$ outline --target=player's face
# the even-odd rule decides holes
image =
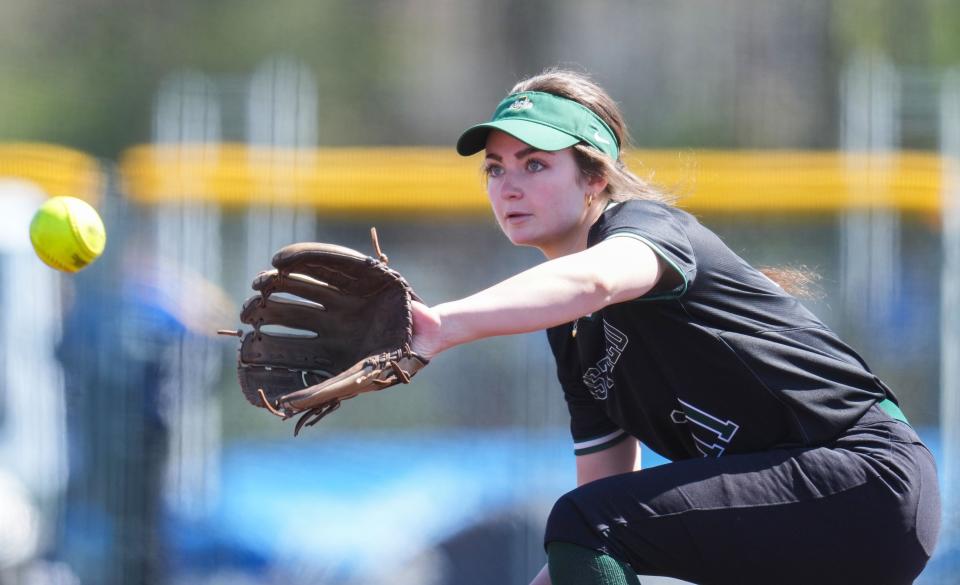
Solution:
[[[501,131],[490,131],[486,146],[485,168],[488,195],[497,220],[501,228],[514,245],[538,247],[549,259],[585,248],[586,234],[592,221],[586,201],[587,189],[570,148],[552,152],[538,150]]]

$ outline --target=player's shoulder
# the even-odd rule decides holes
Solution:
[[[657,215],[669,214],[672,209],[674,209],[672,205],[658,200],[633,198],[622,201],[613,201],[608,204],[603,215],[610,217],[615,217],[623,214],[642,213],[651,213]]]
[[[619,233],[632,233],[646,238],[664,236],[668,239],[686,239],[689,231],[699,229],[700,224],[692,215],[668,203],[652,200],[631,199],[621,202],[611,202],[591,228],[588,239],[590,246]]]
[[[621,202],[611,202],[604,211],[597,224],[625,225],[630,224],[646,224],[664,222],[682,225],[691,225],[699,223],[693,215],[669,203],[655,200],[641,199],[631,199]]]

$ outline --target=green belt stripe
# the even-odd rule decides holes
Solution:
[[[890,400],[885,398],[877,404],[877,405],[893,418],[904,423],[910,425],[904,414],[897,404]]]

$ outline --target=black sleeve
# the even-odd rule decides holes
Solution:
[[[664,287],[658,286],[645,295],[642,299],[651,300],[677,298],[683,295],[695,279],[697,269],[694,251],[683,225],[680,213],[666,205],[652,201],[632,200],[610,206],[591,229],[589,237],[589,246],[614,237],[633,237],[644,242],[674,270],[677,278],[664,278],[665,282],[677,283],[674,286]]]
[[[556,360],[558,376],[570,414],[570,429],[576,455],[583,455],[600,451],[613,446],[629,436],[610,420],[604,408],[604,402],[596,400],[583,382],[575,350],[570,342],[571,336],[571,324],[548,329],[548,338]]]

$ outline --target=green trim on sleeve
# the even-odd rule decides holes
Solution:
[[[910,424],[902,411],[898,405],[888,398],[885,398],[876,404],[891,417],[908,425]]]
[[[579,442],[575,443],[574,455],[578,456],[585,455],[603,451],[618,444],[631,436],[631,435],[621,430],[610,435],[617,435],[612,437],[607,441],[595,442],[597,440]],[[577,445],[584,445],[583,447],[577,448]]]
[[[643,296],[634,300],[638,301],[648,301],[676,299],[682,297],[690,285],[686,275],[674,261],[657,245],[646,238],[635,233],[624,231],[618,231],[608,236],[604,241],[619,237],[626,237],[638,240],[649,246],[658,256],[662,258],[681,276],[683,283],[670,291],[650,296]]]

